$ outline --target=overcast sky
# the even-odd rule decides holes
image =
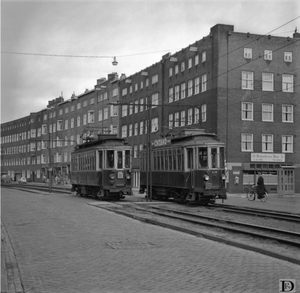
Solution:
[[[232,0],[143,0],[53,1],[27,1],[1,0],[1,123],[21,118],[46,107],[49,100],[59,97],[62,93],[65,100],[69,99],[74,91],[76,95],[82,94],[86,89],[92,89],[98,79],[112,72],[124,73],[128,76],[161,60],[161,56],[168,52],[174,53],[209,34],[211,27],[218,23],[234,25],[235,32],[266,34],[272,31],[272,35],[291,37],[297,26],[300,33],[300,0]],[[98,58],[48,56],[44,55],[94,56]],[[118,66],[112,66],[113,56],[117,56]]]

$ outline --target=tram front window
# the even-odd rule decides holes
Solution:
[[[123,165],[123,153],[122,151],[118,151],[117,154],[117,167],[118,169],[122,169]]]
[[[114,166],[114,151],[112,150],[107,150],[106,153],[107,157],[106,155],[106,168],[113,168]]]
[[[130,168],[130,161],[131,155],[130,154],[130,150],[125,150],[125,168]]]
[[[211,148],[211,158],[212,168],[216,168],[218,167],[217,160],[217,148]]]
[[[208,166],[207,153],[207,147],[199,147],[198,152],[198,168],[206,168]]]
[[[220,147],[220,168],[224,168],[225,166],[225,162],[224,151],[224,147]]]

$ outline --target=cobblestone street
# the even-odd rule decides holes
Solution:
[[[16,273],[20,272],[20,278],[24,292],[42,293],[47,292],[55,293],[94,292],[206,292],[219,292],[238,293],[242,292],[269,293],[279,292],[279,279],[296,279],[297,290],[300,288],[300,267],[296,265],[259,254],[166,229],[150,225],[97,208],[86,203],[93,200],[66,194],[30,193],[2,188],[2,223],[8,233],[2,236],[8,246],[10,239],[17,266],[12,266],[13,260],[5,264],[7,268],[14,267]],[[12,287],[8,287],[7,292],[13,292]]]

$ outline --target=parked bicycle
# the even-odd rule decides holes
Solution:
[[[253,185],[250,187],[244,187],[244,193],[245,193],[248,200],[250,201],[254,201],[256,198],[263,202],[266,202],[268,197],[268,193],[265,191],[266,192],[262,195],[258,195],[257,192],[257,185]]]

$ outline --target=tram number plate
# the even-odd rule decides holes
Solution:
[[[206,183],[205,188],[206,189],[211,189],[212,187],[212,183]]]
[[[118,172],[118,179],[123,179],[123,172]]]

